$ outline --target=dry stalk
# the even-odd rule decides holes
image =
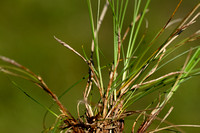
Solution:
[[[121,37],[120,28],[118,31],[118,56],[117,63],[115,67],[113,72],[111,72],[110,80],[108,84],[107,90],[104,103],[103,118],[107,117],[106,116],[107,111],[108,97],[109,93],[111,89],[112,83],[114,79],[115,75],[117,71],[117,68],[119,64],[120,59],[121,45]]]
[[[154,43],[163,32],[166,28],[174,16],[179,7],[182,2],[182,0],[180,0],[180,1],[174,11],[171,16],[167,22],[161,30],[153,40],[154,41],[150,41],[152,42],[148,45],[150,46]]]
[[[149,117],[140,127],[138,131],[138,133],[144,133],[155,119],[157,116],[161,111],[167,103],[170,98],[174,92],[173,91],[174,89],[177,85],[178,84],[181,77],[183,73],[179,74],[179,75],[171,90],[168,94],[164,100],[160,105],[158,104],[157,108],[154,109],[151,113]],[[185,68],[189,60],[189,59],[191,52],[188,54],[188,56],[186,60],[182,69],[183,72]]]
[[[131,87],[131,91],[132,90],[136,88],[138,88],[138,86],[141,86],[153,83],[157,81],[161,80],[170,76],[183,73],[182,71],[178,71],[176,72],[172,72],[165,75],[159,77],[159,78],[148,81],[138,84],[135,85]]]
[[[133,124],[132,128],[132,132],[130,133],[134,133],[135,128],[136,124],[141,116],[143,116],[141,115],[145,113],[143,111],[142,114],[141,112],[139,116],[138,116]]]
[[[0,56],[0,58],[1,60],[17,67],[21,69],[30,74],[38,80],[39,81],[33,81],[32,79],[32,83],[33,82],[41,88],[50,95],[55,102],[56,102],[59,107],[61,112],[66,116],[69,118],[67,119],[71,119],[75,120],[72,115],[71,115],[67,109],[65,109],[65,108],[58,99],[56,95],[50,90],[41,77],[35,74],[30,70],[17,62],[13,60],[3,56]],[[13,73],[2,69],[5,73],[15,76],[20,77],[27,79],[27,78],[18,74]]]
[[[200,127],[200,125],[173,125],[169,126],[158,129],[155,130],[148,133],[153,133],[157,132],[171,128],[180,127]]]
[[[127,28],[121,41],[123,43],[126,38],[128,34],[128,33],[133,25],[133,22],[131,22],[131,23],[128,28]],[[136,22],[141,18],[142,14],[141,12],[136,18],[135,22],[136,20]],[[149,10],[148,9],[144,12],[147,13]]]
[[[55,37],[54,37],[58,42],[70,50],[76,54],[84,60],[84,62],[86,62],[91,70],[95,78],[97,85],[97,86],[99,89],[99,90],[101,97],[103,97],[102,90],[103,88],[100,87],[100,84],[98,79],[95,73],[93,64],[92,64],[90,60],[86,60],[82,55],[70,46],[64,42],[59,39]]]
[[[157,127],[156,129],[160,128],[159,127],[166,119],[170,114],[174,108],[175,107],[171,107],[169,110],[160,123]]]
[[[88,72],[89,74],[88,81],[85,88],[84,99],[86,102],[87,100],[87,99],[90,93],[92,86],[93,82],[95,83],[98,88],[100,88],[100,84],[96,82],[95,81],[93,78],[94,72],[89,66],[89,72]],[[95,33],[95,39],[97,35],[97,33],[98,33],[101,26],[102,22],[103,21],[108,8],[109,4],[108,0],[106,0],[106,2],[101,13],[99,20],[97,24],[97,30],[96,28],[94,35]],[[91,49],[90,61],[93,66],[94,66],[93,60],[94,46],[94,40],[92,40]],[[100,89],[99,89],[101,97],[103,98],[103,91]],[[86,104],[87,111],[91,112],[89,107]],[[89,114],[91,114],[90,112]]]

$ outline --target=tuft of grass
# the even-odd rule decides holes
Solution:
[[[189,127],[200,127],[199,125],[175,125],[171,124],[166,127],[160,127],[174,108],[170,109],[163,119],[160,119],[160,124],[153,130],[149,129],[153,121],[157,120],[160,113],[183,82],[195,76],[198,76],[200,72],[200,68],[196,68],[196,67],[200,60],[200,46],[198,46],[177,54],[173,58],[166,60],[166,57],[177,51],[182,46],[189,42],[194,41],[200,38],[200,31],[199,29],[194,33],[173,45],[172,44],[175,40],[195,23],[200,14],[199,10],[200,4],[199,2],[171,33],[169,36],[166,36],[164,41],[154,52],[149,51],[152,47],[156,48],[155,42],[167,28],[171,26],[175,22],[179,22],[179,20],[173,20],[173,18],[178,9],[181,4],[182,0],[177,5],[172,14],[166,23],[158,32],[152,40],[142,47],[148,26],[148,22],[146,20],[146,30],[142,37],[138,35],[145,18],[151,0],[144,1],[140,0],[135,0],[134,4],[132,20],[129,27],[124,31],[124,23],[129,1],[127,0],[106,0],[101,11],[101,0],[97,0],[96,26],[94,22],[95,15],[94,17],[91,0],[87,0],[90,21],[92,34],[92,40],[90,57],[89,58],[83,49],[84,56],[66,43],[56,37],[54,37],[58,42],[81,58],[89,66],[88,75],[81,79],[65,91],[58,98],[45,83],[43,79],[24,66],[15,61],[4,56],[0,56],[0,59],[8,64],[4,65],[0,65],[0,71],[8,75],[19,77],[32,82],[49,94],[54,101],[50,107],[47,107],[36,100],[28,94],[18,85],[12,80],[13,84],[32,100],[40,105],[56,117],[56,121],[51,128],[47,128],[45,126],[44,132],[78,132],[103,132],[107,133],[124,132],[125,121],[124,119],[134,114],[139,114],[131,128],[132,132],[138,131],[138,133],[149,132],[156,132],[171,128],[184,126]],[[102,66],[100,61],[101,59],[99,45],[98,34],[105,16],[108,9],[112,10],[113,18],[113,59],[110,64],[106,66]],[[67,108],[60,102],[60,98],[64,96],[69,90],[85,79],[87,77],[87,82],[85,88],[83,91],[83,99],[77,105],[77,117],[71,115]],[[177,68],[177,71],[172,71],[154,79],[152,79],[153,75],[161,68],[165,65],[188,53],[188,55],[181,69]],[[158,105],[148,103],[151,104],[142,110],[129,110],[129,107],[135,103],[135,102],[156,91],[160,92],[159,96],[155,97],[154,103]],[[109,80],[107,85],[103,82],[102,69],[108,69],[110,68],[109,75]],[[99,93],[100,98],[97,103],[93,104],[92,95],[92,88],[97,89]],[[50,108],[56,103],[61,114],[57,115]],[[84,114],[79,114],[80,104],[85,105],[85,110]],[[138,123],[142,116],[144,116],[143,123]],[[141,7],[143,1],[145,7]],[[127,44],[124,40],[128,39]],[[150,53],[150,56],[145,56]],[[44,120],[46,119],[46,112]]]

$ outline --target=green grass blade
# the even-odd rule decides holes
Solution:
[[[77,85],[84,80],[90,76],[88,75],[85,76],[76,82],[68,88],[62,93],[60,93],[62,94],[58,96],[59,101],[67,92],[68,92]],[[45,124],[46,118],[48,114],[49,111],[47,110],[44,115],[43,120],[43,125],[46,125]],[[55,104],[55,100],[48,108],[51,109]],[[46,126],[44,126],[44,127],[45,127]]]
[[[46,106],[42,104],[31,96],[26,92],[15,82],[11,80],[11,81],[13,84],[15,86],[21,91],[29,98],[36,103],[45,109],[53,115],[58,118],[58,115],[55,113],[50,109]]]
[[[182,75],[184,76],[184,77],[188,75],[190,73],[200,60],[200,49],[199,47],[193,55],[186,67],[184,71],[187,73]]]
[[[93,40],[94,40],[95,50],[97,62],[98,71],[99,75],[100,83],[101,88],[103,88],[103,83],[101,71],[100,61],[99,52],[98,43],[95,36],[95,32],[94,25],[93,16],[91,2],[92,1],[88,0],[87,1],[89,12],[90,20],[92,32]]]
[[[200,48],[198,48],[189,61],[183,71],[186,73],[184,73],[179,75],[179,76],[173,86],[170,90],[170,92],[166,94],[166,96],[164,100],[160,105],[160,107],[162,107],[168,102],[179,87],[182,82],[184,82],[185,78],[191,73],[193,69],[197,64],[198,62],[199,64],[200,58]]]
[[[165,62],[161,65],[158,67],[156,71],[157,71],[169,63],[182,56],[186,54],[191,50],[194,50],[200,48],[200,46],[196,46],[198,47],[191,48],[190,50],[187,50],[174,57],[169,60]],[[164,59],[167,55],[162,58]]]
[[[81,82],[87,78],[88,78],[89,75],[87,75],[85,76],[76,82],[64,91],[58,98],[60,99],[68,92],[77,85]]]
[[[123,25],[124,19],[126,12],[129,0],[126,0],[125,5],[123,10],[122,17],[119,18],[121,18],[120,21],[120,29],[124,28],[122,27]],[[122,11],[122,6],[121,9]],[[122,1],[123,3],[123,0]],[[120,11],[120,13],[121,13],[121,12]],[[121,16],[121,15],[120,14],[120,16]]]
[[[132,27],[130,36],[129,41],[127,52],[126,57],[127,58],[124,64],[125,69],[127,69],[129,65],[129,62],[132,55],[133,57],[133,50],[136,39],[141,25],[144,18],[145,12],[147,9],[150,2],[150,0],[147,1],[145,6],[144,9],[143,13],[140,19],[135,32],[133,37],[133,34],[136,23],[136,18],[138,14],[141,1],[139,0],[138,5],[136,0],[135,2],[135,8],[133,20],[133,25]],[[126,79],[128,71],[125,71],[123,75],[122,80]],[[129,60],[127,60],[128,58]]]
[[[132,54],[132,53],[137,37],[138,34],[142,23],[144,18],[145,13],[149,5],[150,1],[151,0],[148,0],[145,6],[141,17],[138,23],[137,28],[134,35],[133,39],[131,43],[130,50],[128,54],[129,54],[129,58]]]

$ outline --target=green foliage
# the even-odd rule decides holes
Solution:
[[[140,45],[144,43],[144,40],[148,26],[142,37],[138,36],[140,31],[151,0],[146,0],[143,7],[141,7],[143,0],[135,0],[134,3],[132,21],[130,25],[123,34],[124,23],[129,1],[119,0],[107,0],[104,5],[104,6],[101,12],[101,0],[97,1],[96,27],[95,25],[91,0],[87,0],[92,36],[91,55],[89,59],[83,48],[84,57],[69,45],[54,36],[57,41],[83,59],[89,68],[88,75],[78,81],[65,91],[58,97],[50,90],[41,77],[35,74],[27,68],[18,63],[13,60],[0,55],[0,59],[9,65],[1,65],[0,70],[6,74],[22,78],[31,81],[45,91],[55,102],[49,108],[39,102],[28,94],[18,85],[12,80],[13,84],[32,100],[44,108],[56,117],[56,121],[54,125],[43,132],[65,132],[123,132],[124,118],[128,117],[136,112],[139,113],[138,117],[132,127],[132,133],[135,130],[140,133],[149,131],[149,127],[163,109],[180,85],[189,78],[199,75],[200,69],[196,67],[200,60],[200,46],[198,46],[177,54],[170,59],[166,60],[168,56],[177,51],[182,46],[189,42],[199,39],[200,35],[199,30],[175,44],[171,44],[195,22],[199,15],[197,11],[200,6],[199,4],[185,17],[169,36],[165,36],[164,42],[158,46],[155,43],[157,39],[162,35],[173,22],[171,22],[182,1],[181,0],[167,22],[158,32],[152,40],[143,46]],[[109,6],[113,15],[113,59],[111,65],[102,66],[100,62],[101,58],[100,54],[99,31]],[[60,98],[64,96],[68,91],[85,79],[88,78],[85,89],[83,92],[83,100],[78,103],[77,107],[78,118],[72,115],[64,105],[60,102]],[[153,77],[154,73],[167,64],[186,54],[188,54],[186,60],[181,69],[167,73],[157,78]],[[157,106],[149,102],[150,105],[140,111],[130,110],[129,109],[135,102],[157,91],[160,91],[160,96],[156,96],[154,102],[157,102]],[[110,67],[108,85],[105,86],[102,70],[107,68]],[[98,90],[100,98],[97,103],[93,104],[92,98],[92,88]],[[50,108],[56,103],[61,113],[59,116]],[[83,103],[85,112],[80,114],[79,109],[80,103]],[[138,123],[138,119],[143,115],[147,118],[142,123]],[[156,132],[160,125],[151,132]],[[157,49],[152,52],[151,48]],[[94,53],[96,58],[92,58]],[[136,129],[136,124],[140,127]],[[192,54],[195,49],[196,51]]]

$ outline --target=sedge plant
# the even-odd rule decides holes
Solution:
[[[4,56],[0,56],[0,60],[8,64],[5,65],[0,65],[0,71],[8,75],[19,77],[34,83],[50,95],[55,102],[49,107],[40,103],[22,89],[16,82],[12,81],[12,83],[31,99],[46,109],[48,114],[49,113],[55,116],[56,121],[51,127],[44,129],[44,132],[50,132],[54,133],[61,132],[87,133],[91,132],[106,133],[119,133],[124,131],[125,127],[125,118],[137,113],[137,118],[133,120],[133,124],[130,128],[132,132],[136,132],[140,133],[149,132],[153,133],[173,128],[181,132],[181,131],[178,127],[184,126],[189,127],[200,127],[200,125],[173,125],[169,123],[169,125],[165,127],[161,127],[161,125],[166,119],[171,112],[173,108],[170,109],[164,118],[160,119],[160,122],[155,129],[149,129],[153,121],[157,120],[160,112],[164,109],[166,105],[182,83],[187,80],[195,76],[198,76],[200,72],[200,68],[196,67],[200,60],[200,46],[193,47],[181,53],[175,52],[181,47],[190,42],[198,40],[200,37],[200,29],[174,44],[173,42],[196,22],[200,14],[199,10],[200,6],[199,2],[179,23],[177,27],[173,30],[169,36],[165,36],[165,39],[162,44],[155,45],[156,40],[172,25],[177,22],[177,20],[173,20],[176,12],[181,4],[182,0],[180,0],[173,12],[166,23],[151,40],[150,42],[145,42],[146,32],[141,36],[138,35],[144,22],[146,25],[146,31],[148,27],[148,21],[145,22],[145,16],[149,11],[148,7],[151,1],[152,0],[134,0],[134,4],[131,23],[128,27],[124,27],[124,23],[129,0],[107,0],[103,1],[103,8],[101,9],[102,0],[97,0],[97,8],[96,15],[93,14],[91,0],[86,0],[88,7],[89,15],[91,26],[92,40],[90,57],[85,51],[81,54],[62,40],[54,36],[55,39],[66,48],[70,50],[81,58],[88,66],[89,71],[85,78],[78,81],[65,91],[61,96],[57,97],[45,83],[43,79],[24,66],[15,61]],[[113,23],[113,59],[110,64],[105,66],[101,65],[101,55],[100,46],[98,34],[108,9],[111,10]],[[77,105],[77,112],[78,116],[73,116],[59,99],[72,88],[85,79],[87,79],[85,88],[83,91],[83,98]],[[177,71],[172,71],[156,78],[152,78],[157,71],[167,64],[186,54],[188,56],[183,63],[181,68],[177,68]],[[128,108],[139,100],[156,91],[161,92],[155,98],[154,104],[149,103],[149,106],[141,110],[131,110]],[[95,104],[91,95],[92,89],[98,90],[99,99]],[[102,72],[103,69],[109,69],[109,79],[105,84]],[[61,114],[56,114],[51,108],[56,103]],[[84,104],[85,112],[80,114],[80,104]],[[175,56],[166,60],[167,57],[173,53],[179,53]],[[151,49],[156,47],[156,49],[152,53]],[[140,8],[143,3],[144,7]],[[142,123],[138,121],[142,119]]]

